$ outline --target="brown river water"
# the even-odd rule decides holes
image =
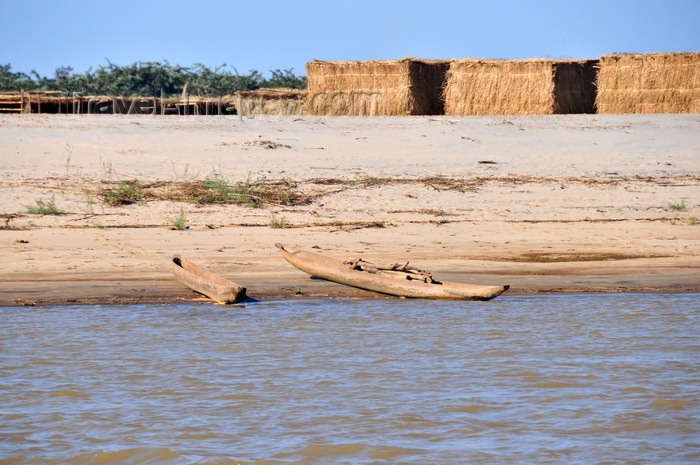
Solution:
[[[518,297],[505,295],[489,302],[438,302],[407,300],[376,300],[252,302],[240,308],[200,304],[11,308],[0,308],[0,464],[665,464],[700,464],[700,294],[601,294]]]

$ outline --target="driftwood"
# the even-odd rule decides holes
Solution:
[[[489,286],[441,281],[434,281],[428,272],[409,267],[407,263],[403,265],[378,266],[359,260],[345,262],[314,253],[286,248],[278,242],[277,246],[286,260],[296,268],[315,277],[358,288],[399,297],[437,299],[462,300],[491,300],[510,288],[507,286]]]
[[[172,258],[172,270],[177,280],[194,291],[204,295],[222,304],[238,303],[244,299],[246,295],[246,288],[234,282],[198,266],[186,259],[177,255]]]
[[[409,262],[407,262],[403,265],[397,263],[386,266],[380,265],[375,265],[358,258],[359,259],[350,260],[343,262],[349,269],[367,272],[373,274],[404,274],[407,280],[416,280],[431,284],[440,284],[438,281],[434,280],[430,272],[416,268],[409,267]]]

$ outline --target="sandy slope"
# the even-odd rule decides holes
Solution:
[[[255,118],[26,115],[0,117],[0,261],[0,304],[35,302],[168,300],[193,297],[172,279],[167,264],[173,253],[180,253],[247,286],[253,298],[291,297],[298,288],[306,295],[371,295],[309,278],[283,261],[273,245],[277,241],[346,258],[409,261],[441,278],[487,284],[512,284],[512,292],[700,288],[700,207],[700,117],[696,115],[581,115],[517,117],[397,117],[375,118],[264,117]],[[182,182],[205,179],[216,174],[234,182],[246,180],[289,181],[306,204],[257,208],[232,205],[200,205],[162,197],[135,205],[112,207],[104,204],[98,192],[129,179],[173,193]],[[53,199],[63,215],[27,215],[27,207]],[[190,229],[176,232],[168,227],[183,208]],[[273,219],[285,222],[285,229],[270,228]],[[683,203],[683,211],[668,209]]]

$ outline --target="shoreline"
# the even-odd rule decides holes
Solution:
[[[385,295],[328,282],[325,286],[307,285],[296,282],[300,286],[288,286],[281,282],[279,287],[258,287],[248,289],[248,296],[238,304],[222,305],[185,287],[159,281],[140,284],[150,288],[127,286],[109,286],[108,290],[95,283],[78,286],[71,282],[56,282],[51,290],[43,289],[22,292],[15,294],[23,297],[10,297],[0,299],[0,307],[88,306],[111,305],[159,305],[196,303],[235,308],[249,303],[283,301],[365,300],[400,300],[405,298]],[[506,297],[522,297],[548,295],[615,294],[625,293],[666,294],[700,293],[700,286],[637,287],[633,286],[625,287],[613,285],[602,285],[597,287],[574,287],[568,288],[554,287],[522,288],[510,289],[494,300]],[[30,282],[18,283],[21,287],[32,286]],[[429,304],[430,300],[412,298]],[[39,293],[42,297],[32,297]],[[302,290],[299,295],[297,289]]]
[[[243,121],[222,117],[158,117],[62,115],[0,116],[0,163],[0,254],[4,272],[0,276],[0,305],[47,305],[193,301],[194,297],[169,274],[169,259],[176,253],[249,288],[249,296],[262,300],[336,298],[386,298],[380,295],[313,280],[284,262],[272,245],[277,242],[343,259],[357,258],[385,262],[408,261],[441,279],[476,284],[512,285],[504,296],[588,292],[700,292],[700,115],[581,115],[458,117],[296,118],[264,117]],[[208,202],[192,197],[206,180],[247,186],[256,202]],[[108,205],[104,195],[126,181],[141,186],[143,198],[129,205]],[[54,201],[60,214],[29,214],[29,205]],[[182,216],[188,229],[172,230],[176,216]]]
[[[496,299],[507,296],[560,295],[600,293],[695,293],[700,291],[697,279],[697,267],[693,260],[679,260],[674,257],[598,259],[570,262],[567,258],[546,262],[539,261],[542,257],[527,257],[529,261],[509,261],[504,258],[456,260],[443,257],[430,260],[428,251],[425,259],[412,262],[416,266],[428,265],[436,278],[473,284],[510,285],[510,289]],[[48,273],[16,273],[13,278],[0,280],[0,306],[15,307],[81,305],[204,303],[215,305],[214,302],[177,282],[170,269],[170,262],[164,255],[153,268],[139,272],[127,268],[125,273],[105,270],[97,273],[87,273],[77,269],[59,276]],[[309,276],[288,264],[273,249],[263,256],[257,255],[243,260],[228,260],[224,257],[209,260],[198,257],[197,264],[248,288],[245,302],[293,300],[379,299],[398,299],[395,297],[354,288]],[[375,255],[368,253],[361,256],[371,261]],[[115,233],[132,233],[129,229],[111,231]]]

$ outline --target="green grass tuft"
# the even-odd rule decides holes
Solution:
[[[63,213],[56,205],[53,197],[51,200],[47,200],[39,199],[35,201],[35,205],[26,207],[27,208],[26,212],[29,214],[42,215],[59,215]]]
[[[275,229],[281,229],[286,227],[287,226],[287,222],[285,217],[277,217],[275,213],[273,211],[270,218],[269,227]]]
[[[684,202],[680,202],[682,203],[670,204],[668,205],[668,209],[672,211],[682,211],[686,209],[686,206]]]
[[[121,181],[117,188],[106,190],[103,194],[104,201],[109,205],[114,206],[134,204],[143,200],[142,185],[137,181]]]
[[[188,228],[187,223],[187,218],[183,207],[181,207],[179,214],[177,217],[169,219],[170,225],[171,225],[171,229],[176,230],[183,230]]]
[[[255,208],[260,208],[267,204],[292,205],[305,201],[291,186],[283,184],[276,184],[270,185],[263,179],[249,179],[232,183],[216,172],[202,181],[185,184],[186,199],[201,204],[235,204]]]

